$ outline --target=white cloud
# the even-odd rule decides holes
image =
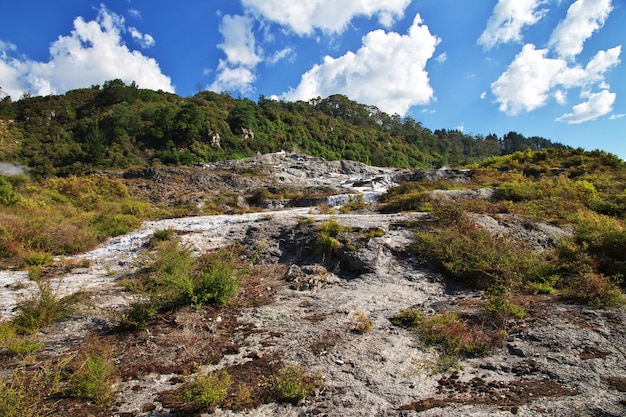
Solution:
[[[220,60],[215,80],[208,88],[215,91],[230,91],[249,92],[251,89],[251,84],[257,79],[253,71],[262,58],[257,50],[255,38],[252,31],[253,25],[253,21],[249,17],[238,15],[225,15],[222,20],[219,30],[225,41],[217,46],[222,49],[226,56],[226,60]]]
[[[230,65],[241,65],[249,67],[254,67],[261,59],[256,50],[254,34],[252,32],[253,21],[248,17],[237,15],[225,15],[222,20],[219,30],[225,41],[217,46],[223,50],[226,55],[226,59]]]
[[[491,86],[492,91],[496,97],[496,101],[500,103],[500,110],[511,115],[516,115],[523,111],[531,111],[544,105],[548,98],[548,93],[554,85],[554,79],[566,69],[565,61],[558,59],[551,59],[546,57],[548,50],[544,49],[537,50],[533,44],[526,44],[507,69]]]
[[[484,90],[480,95],[480,99],[483,100],[486,98],[487,93]]]
[[[448,53],[444,52],[440,54],[434,59],[439,63],[444,63],[447,59],[447,54]]]
[[[352,0],[348,1],[324,0],[290,1],[278,0],[242,0],[242,4],[253,13],[266,19],[287,27],[299,35],[311,35],[317,28],[326,33],[342,33],[353,18],[360,15],[369,17],[377,16],[380,23],[386,27],[390,27],[395,20],[402,17],[405,9],[409,4],[411,0]]]
[[[160,89],[170,92],[174,91],[170,78],[162,73],[158,64],[153,58],[146,57],[137,51],[131,51],[123,43],[121,35],[125,30],[124,19],[101,6],[96,20],[87,22],[80,16],[74,20],[74,28],[69,36],[61,36],[49,46],[50,60],[46,62],[38,62],[23,58],[16,58],[3,54],[0,58],[0,77],[3,81],[3,89],[13,97],[17,97],[28,91],[35,95],[61,94],[71,89],[80,88],[118,78],[128,83],[135,81],[141,88]]]
[[[583,49],[584,42],[596,31],[601,28],[612,10],[611,0],[576,0],[569,8],[565,19],[560,22],[553,32],[548,43],[549,47],[554,48],[559,55],[564,58],[573,58],[580,53]]]
[[[128,10],[129,15],[134,18],[140,20],[142,19],[142,16],[140,11],[132,8]]]
[[[546,2],[542,0],[499,0],[493,11],[487,23],[487,26],[479,38],[477,42],[486,49],[490,49],[501,43],[514,42],[518,42],[522,40],[521,32],[525,26],[530,26],[535,24],[546,14],[547,10],[538,8]]]
[[[584,68],[580,65],[568,66],[567,60],[560,58],[549,58],[547,49],[537,50],[533,44],[526,44],[507,69],[491,86],[493,92],[496,97],[496,101],[500,103],[500,110],[511,115],[516,115],[524,111],[528,112],[545,105],[549,97],[554,97],[557,103],[565,104],[566,91],[562,89],[580,88],[586,91],[597,85],[604,90],[608,87],[604,79],[605,73],[620,62],[621,45],[605,51],[599,51]]]
[[[151,47],[155,45],[155,41],[153,37],[151,35],[142,33],[134,27],[130,27],[129,30],[133,39],[134,39],[139,43],[142,48],[146,49]]]
[[[614,114],[609,117],[610,120],[616,120],[621,118],[626,117],[626,114]]]
[[[616,94],[612,93],[607,90],[602,90],[601,92],[590,95],[588,101],[573,106],[573,113],[567,113],[556,119],[556,121],[565,122],[569,124],[577,124],[596,119],[611,112],[613,104],[616,98]]]
[[[280,61],[289,57],[293,57],[294,56],[294,52],[292,48],[288,47],[284,48],[284,49],[277,51],[269,57],[267,59],[268,64],[273,65],[277,64]]]
[[[425,68],[427,61],[432,58],[436,46],[440,40],[431,34],[427,26],[422,25],[421,17],[417,14],[406,36],[393,32],[386,33],[381,30],[372,31],[362,38],[362,47],[355,53],[349,52],[338,58],[326,56],[321,64],[317,64],[303,75],[298,86],[283,95],[289,100],[306,100],[319,96],[324,97],[337,93],[344,94],[358,102],[375,105],[387,113],[405,114],[412,105],[429,103],[434,98],[434,92],[429,83],[429,78]]]

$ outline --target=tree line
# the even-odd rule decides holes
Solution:
[[[471,163],[493,156],[505,155],[528,149],[561,148],[565,146],[540,137],[526,137],[516,132],[509,132],[502,137],[467,134],[457,130],[440,129],[432,131],[413,118],[387,114],[376,107],[357,103],[342,95],[292,102],[272,100],[260,95],[257,103],[247,98],[235,98],[227,94],[204,91],[186,98],[170,93],[139,88],[135,83],[128,85],[120,80],[112,80],[99,85],[69,91],[63,95],[24,97],[16,101],[7,96],[0,101],[0,117],[4,122],[0,129],[0,160],[20,163],[29,167],[33,175],[41,177],[80,174],[96,169],[116,169],[139,165],[178,165],[238,158],[283,150],[298,151],[330,160],[349,159],[373,165],[412,168],[428,168]]]

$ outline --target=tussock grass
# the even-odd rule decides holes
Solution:
[[[317,390],[323,387],[323,379],[321,375],[317,373],[309,373],[301,365],[290,365],[283,368],[276,374],[266,380],[264,384],[265,388],[276,401],[297,404],[306,398],[315,394]]]

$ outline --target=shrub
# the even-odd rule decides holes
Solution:
[[[18,334],[34,334],[40,329],[51,324],[60,319],[69,316],[74,310],[74,305],[82,295],[79,293],[68,296],[62,298],[58,298],[48,283],[38,282],[39,291],[18,305],[19,314],[12,321]]]
[[[169,227],[169,228],[155,230],[153,234],[154,238],[159,241],[166,241],[171,239],[175,232],[174,228]]]
[[[207,303],[220,305],[224,305],[237,295],[239,287],[243,279],[250,275],[250,269],[237,264],[237,252],[231,248],[223,249],[211,254],[205,255],[199,260],[199,268],[195,276],[193,293],[191,303],[197,306]]]
[[[15,204],[19,201],[19,197],[15,192],[13,186],[10,181],[8,181],[4,175],[0,175],[0,204],[7,206],[11,206]]]
[[[4,322],[0,324],[0,354],[5,354],[9,356],[24,355],[29,355],[41,349],[45,344],[33,337],[24,337],[18,335],[15,326],[12,322]]]
[[[485,300],[484,310],[492,315],[495,320],[495,324],[499,327],[503,326],[509,319],[513,318],[520,319],[524,318],[527,314],[523,307],[516,304],[511,301],[511,291],[504,285],[495,284],[482,293]]]
[[[60,379],[60,374],[53,369],[48,369],[44,366],[40,366],[33,372],[27,374],[24,370],[15,369],[12,374],[7,377],[0,377],[0,416],[5,417],[39,417],[50,416],[53,412],[46,398],[57,393],[59,389]]]
[[[421,311],[416,309],[409,308],[402,310],[394,315],[390,320],[393,325],[407,327],[412,328],[416,328],[422,324],[423,320],[423,315]]]
[[[87,399],[100,406],[111,406],[115,398],[116,394],[114,386],[118,379],[116,369],[112,362],[113,353],[109,346],[98,341],[94,341],[81,351],[75,359],[74,369],[69,379],[69,386],[68,395],[81,398]]]
[[[180,396],[182,400],[188,403],[193,403],[202,408],[214,408],[225,399],[232,382],[230,374],[224,369],[219,375],[211,373],[207,374],[199,374],[193,377],[184,383],[180,390]]]
[[[589,273],[575,277],[565,290],[565,295],[573,298],[576,300],[597,308],[607,308],[621,306],[625,304],[626,300],[618,285],[622,278],[621,276],[611,278],[602,274]]]
[[[362,310],[357,310],[350,314],[349,320],[354,324],[353,330],[358,333],[366,333],[370,331],[373,327],[373,323]]]
[[[96,216],[92,222],[92,226],[100,238],[105,238],[118,236],[127,233],[140,226],[141,223],[139,219],[133,216],[126,214],[101,214]]]
[[[290,365],[281,369],[278,374],[271,377],[265,382],[264,386],[273,398],[280,402],[285,402],[297,404],[306,398],[315,394],[316,390],[323,386],[322,378],[320,374],[311,374],[306,372],[305,369],[298,365]]]
[[[447,314],[437,314],[431,317],[424,319],[419,329],[423,341],[428,345],[435,345],[440,348],[444,355],[473,357],[487,354],[490,350],[488,338],[481,332],[469,327],[467,323],[460,319],[458,315],[454,313]]]

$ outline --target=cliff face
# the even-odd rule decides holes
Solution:
[[[47,343],[43,355],[66,355],[95,335],[112,347],[121,379],[115,404],[111,409],[88,409],[92,415],[155,416],[199,415],[204,411],[182,403],[175,393],[189,373],[226,369],[236,382],[228,399],[216,411],[216,415],[285,416],[317,415],[336,416],[442,416],[569,416],[574,415],[617,416],[626,415],[626,314],[623,309],[599,310],[566,302],[554,296],[536,296],[521,300],[529,315],[507,324],[508,333],[486,356],[462,359],[450,368],[443,367],[440,352],[427,346],[415,331],[392,325],[390,318],[403,309],[416,308],[426,313],[448,311],[470,319],[480,319],[481,293],[445,279],[412,248],[414,231],[431,221],[428,213],[380,214],[368,205],[353,213],[330,213],[322,206],[161,220],[146,223],[134,233],[116,238],[97,249],[76,258],[89,260],[88,265],[67,271],[49,271],[49,277],[61,295],[83,290],[90,301],[69,319],[54,325],[39,336]],[[290,154],[277,154],[192,168],[139,169],[118,174],[134,193],[165,203],[182,199],[200,208],[211,198],[230,191],[241,197],[232,204],[250,208],[249,196],[262,187],[276,195],[287,189],[294,195],[307,194],[377,192],[401,176],[423,175],[370,167],[350,162],[331,162]],[[238,297],[227,307],[182,308],[148,324],[144,330],[113,332],[120,316],[137,299],[121,283],[136,272],[157,230],[171,230],[194,254],[237,245],[244,257],[254,263],[254,274],[242,284]],[[281,366],[294,363],[324,378],[315,395],[297,404],[276,403],[262,387]],[[493,233],[510,233],[533,242],[542,251],[569,230],[546,224],[530,225],[514,217],[477,217],[475,223]],[[331,220],[343,226],[334,237],[342,245],[320,250],[320,227]],[[15,303],[15,295],[33,285],[18,276],[4,288],[5,312]],[[85,415],[86,405],[60,401],[62,415]],[[249,401],[235,406],[237,383],[251,391]],[[11,281],[10,272],[2,271],[0,279]],[[448,174],[463,177],[462,171]]]

